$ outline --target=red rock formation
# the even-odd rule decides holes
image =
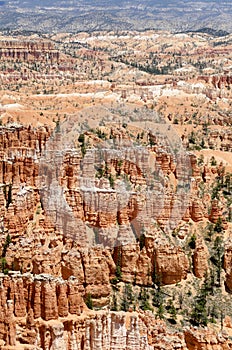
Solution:
[[[209,254],[208,249],[206,245],[202,239],[197,239],[196,242],[196,247],[194,251],[193,258],[193,268],[194,274],[196,277],[203,278],[207,272],[208,268],[208,262]]]
[[[202,178],[201,174],[201,170],[199,166],[198,167],[197,158],[194,154],[190,154],[191,167],[192,171],[192,176],[198,181],[200,181]]]
[[[5,61],[10,60],[15,60],[32,61],[36,60],[37,61],[45,61],[49,60],[57,62],[59,59],[60,54],[55,48],[52,42],[48,41],[37,40],[33,41],[32,40],[28,41],[8,40],[1,40],[0,45],[0,59]]]
[[[202,201],[199,199],[194,198],[194,201],[193,199],[190,211],[192,220],[196,222],[202,221],[202,220],[204,217],[203,209],[202,205]]]
[[[212,202],[211,212],[210,213],[209,218],[211,222],[216,223],[220,217],[221,219],[222,217],[221,209],[219,205],[219,201],[215,198]]]
[[[169,350],[178,349],[185,350],[190,349],[215,349],[215,344],[221,349],[230,349],[230,343],[226,337],[217,335],[210,330],[184,329],[184,335],[179,332],[172,332],[167,329],[164,322],[156,319],[151,312],[131,312],[87,311],[80,294],[72,292],[72,287],[76,286],[76,281],[71,279],[67,281],[53,278],[47,275],[38,275],[33,277],[27,274],[23,275],[15,273],[11,276],[1,276],[0,299],[0,339],[1,349],[7,350],[18,350],[23,344],[43,350],[74,349],[87,349],[91,347],[94,349],[155,350],[165,349]],[[22,305],[18,308],[18,297],[20,297]]]
[[[224,262],[224,268],[226,273],[226,277],[225,281],[226,287],[228,290],[228,291],[232,292],[232,244],[231,239],[228,239],[225,245]]]
[[[140,252],[139,245],[129,245],[122,248],[121,255],[121,260],[122,280],[131,283],[135,282],[140,285],[150,285],[153,283],[152,278],[159,278],[162,284],[174,284],[186,278],[189,268],[189,263],[182,249],[164,244],[164,242],[154,242],[154,238],[146,238],[144,247]]]
[[[10,276],[2,276],[2,287],[0,291],[0,340],[6,346],[27,342],[34,345],[36,341],[40,349],[74,349],[81,344],[87,348],[92,341],[96,349],[104,348],[147,349],[162,349],[163,344],[171,350],[171,341],[177,348],[186,349],[186,345],[182,336],[167,333],[160,324],[147,316],[106,313],[93,313],[83,318],[84,303],[82,295],[91,294],[95,307],[108,306],[112,290],[110,280],[115,277],[116,265],[120,264],[122,281],[144,286],[152,286],[156,277],[163,284],[174,284],[186,278],[189,272],[189,262],[182,248],[174,246],[171,234],[171,222],[177,223],[183,219],[187,222],[191,219],[197,223],[207,217],[205,205],[209,198],[197,199],[198,182],[202,180],[201,168],[197,165],[196,158],[192,157],[193,176],[196,180],[192,185],[190,197],[177,197],[170,185],[169,180],[175,184],[183,174],[177,169],[171,156],[164,152],[157,155],[157,165],[167,175],[164,186],[164,200],[150,196],[144,205],[142,199],[132,195],[130,201],[125,206],[118,208],[116,191],[111,188],[107,178],[96,179],[91,158],[86,157],[86,166],[81,180],[84,189],[86,177],[91,178],[98,189],[95,194],[80,190],[80,178],[79,173],[82,166],[82,158],[78,152],[74,154],[67,152],[59,170],[59,180],[64,189],[67,201],[79,225],[69,228],[67,236],[62,232],[62,228],[48,217],[41,207],[38,187],[40,179],[36,158],[40,156],[50,132],[45,128],[34,129],[20,128],[4,128],[0,130],[0,173],[2,185],[0,188],[1,238],[2,247],[9,232],[13,242],[7,249],[6,255],[7,267],[33,275],[15,273]],[[123,162],[119,168],[118,162],[111,160],[109,168],[116,173],[122,171],[127,174],[132,185],[145,185],[141,166],[137,167],[133,162]],[[194,274],[201,279],[207,270],[207,249],[202,241],[197,242],[193,257]],[[127,242],[127,238],[133,237],[132,244],[125,245],[113,254],[113,250],[104,248],[82,245],[81,237],[82,229],[92,244],[96,236],[99,242],[113,247],[115,243]],[[228,246],[225,253],[226,284],[228,289],[232,291],[231,274],[230,247]],[[218,202],[213,201],[210,220],[215,223],[221,214]],[[136,158],[136,164],[144,161],[144,167],[148,166],[146,157],[141,155]],[[140,235],[142,226],[145,234],[144,242],[135,242]],[[189,231],[185,228],[176,239],[184,239]],[[203,176],[207,176],[210,172],[205,170]],[[170,232],[163,229],[169,226]],[[105,331],[111,326],[111,332]],[[155,222],[150,219],[154,215]],[[92,227],[98,227],[97,232]],[[150,321],[153,328],[149,328]]]
[[[176,283],[186,278],[189,268],[189,264],[188,260],[183,251],[178,247],[165,246],[159,247],[155,250],[155,273],[160,277],[163,284],[171,284]]]
[[[207,350],[211,350],[218,349],[227,350],[231,349],[231,346],[230,342],[226,336],[221,334],[216,334],[212,331],[205,329],[200,330],[195,330],[191,328],[186,330],[185,331],[184,333],[186,345],[188,350],[194,350],[198,349]]]

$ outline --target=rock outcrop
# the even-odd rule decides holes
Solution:
[[[202,239],[197,239],[196,242],[196,247],[194,251],[193,258],[193,267],[194,275],[199,278],[203,278],[206,274],[208,270],[208,264],[209,254],[208,249],[206,245]]]
[[[224,334],[215,334],[213,331],[204,329],[199,330],[195,330],[191,328],[184,331],[184,335],[187,348],[187,349],[192,350],[198,349],[207,350],[211,350],[218,349],[227,350],[231,349],[231,345],[229,340],[228,342],[228,336]]]
[[[0,59],[5,61],[10,60],[36,61],[42,61],[47,62],[45,61],[57,62],[60,55],[58,49],[57,51],[51,41],[39,40],[22,41],[14,40],[0,40]]]
[[[93,311],[87,309],[79,292],[76,278],[71,278],[67,281],[47,275],[37,275],[33,276],[29,274],[12,273],[8,276],[1,275],[0,296],[0,345],[2,350],[21,350],[26,343],[28,349],[49,350],[95,349],[102,350],[107,349],[142,350],[160,350],[165,349],[169,350],[178,349],[184,350],[201,349],[229,349],[231,344],[226,335],[220,335],[208,330],[185,329],[183,333],[169,331],[163,321],[156,319],[151,312],[127,312]]]
[[[232,242],[229,238],[225,245],[224,262],[224,268],[226,273],[226,277],[225,282],[226,287],[231,294],[232,290]]]
[[[198,199],[198,184],[203,180],[209,183],[209,169],[202,169],[197,163],[195,157],[191,156],[193,182],[188,189],[190,194],[187,199],[185,193],[178,197],[173,189],[184,174],[176,165],[170,154],[153,149],[158,168],[164,173],[164,198],[159,194],[144,198],[133,193],[124,206],[118,205],[117,190],[118,180],[115,174],[123,172],[132,186],[143,186],[146,182],[140,167],[128,161],[119,164],[113,158],[107,166],[116,178],[113,189],[107,177],[96,178],[91,156],[83,160],[81,152],[67,152],[63,157],[56,175],[66,201],[73,215],[64,217],[67,230],[66,232],[59,221],[54,221],[45,209],[42,201],[41,182],[42,176],[38,162],[47,144],[51,131],[46,127],[35,129],[14,126],[0,129],[0,197],[1,231],[2,271],[15,270],[8,275],[1,275],[0,302],[0,340],[2,348],[6,350],[24,344],[35,346],[39,349],[106,349],[145,350],[162,349],[165,343],[165,349],[191,349],[192,343],[202,344],[198,337],[194,340],[188,335],[170,333],[165,329],[164,325],[147,314],[141,313],[115,313],[106,311],[96,312],[88,311],[82,298],[90,294],[94,307],[99,308],[107,308],[111,302],[113,280],[120,269],[120,281],[142,287],[152,287],[158,280],[161,285],[171,285],[185,280],[191,272],[188,258],[184,251],[184,241],[189,233],[187,225],[190,220],[197,225],[209,218],[214,224],[223,216],[218,200],[212,201],[211,212],[207,213],[210,203],[210,197],[205,195]],[[208,250],[203,240],[197,240],[193,256],[193,271],[196,277],[203,278],[208,269]],[[230,246],[228,244],[225,254],[226,286],[232,291]],[[97,190],[93,193],[89,193],[86,179],[91,180]],[[172,223],[176,224],[181,223],[176,232],[172,232]],[[69,218],[74,218],[77,225],[70,225]],[[149,165],[144,157],[144,167]],[[57,214],[53,206],[49,206],[52,211]],[[6,246],[8,236],[12,240]],[[51,180],[53,176],[47,176],[47,181]],[[143,162],[139,156],[138,163]]]

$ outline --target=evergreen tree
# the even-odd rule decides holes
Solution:
[[[129,308],[132,304],[134,300],[134,298],[132,288],[130,284],[125,284],[124,287],[122,301],[121,306],[121,310],[126,311],[128,311]]]
[[[188,244],[191,249],[195,249],[196,247],[196,236],[197,235],[193,234],[190,239],[189,244]]]
[[[156,289],[155,290],[153,294],[153,297],[152,302],[153,306],[158,307],[162,304],[163,304],[164,300],[164,294],[163,292],[160,284],[158,284]]]
[[[122,277],[121,266],[122,247],[118,247],[115,249],[116,259],[116,270],[115,274],[118,279],[121,280]]]
[[[7,199],[6,207],[7,209],[12,202],[12,184],[9,184],[8,192]]]
[[[4,246],[3,244],[2,258],[6,256],[6,253],[7,249],[11,242],[11,238],[9,234],[8,232],[8,234],[5,241]]]
[[[113,296],[112,301],[111,311],[118,311],[117,297],[116,296],[114,292]]]
[[[151,311],[153,310],[151,304],[150,306],[149,298],[150,300],[148,292],[147,293],[146,289],[142,288],[140,291],[139,297],[140,303],[140,308],[145,311],[147,310],[151,310]]]
[[[223,218],[219,217],[215,225],[214,230],[215,232],[220,233],[223,231],[222,219]]]
[[[0,260],[1,271],[5,274],[9,273],[8,272],[8,269],[6,268],[7,264],[5,257],[2,257]]]
[[[165,310],[164,309],[163,304],[160,304],[157,311],[156,316],[161,319],[165,318],[164,317]]]
[[[221,274],[223,263],[223,261],[224,247],[222,238],[219,236],[217,236],[214,242],[213,250],[213,254],[212,254],[210,259],[215,266],[216,266],[217,278],[217,283],[219,287],[221,284]]]
[[[93,309],[93,304],[92,297],[90,293],[88,293],[86,297],[85,302],[86,306],[90,309]]]
[[[177,315],[176,309],[174,305],[172,300],[169,300],[169,302],[166,308],[168,311],[171,317],[172,323],[176,323]]]
[[[206,326],[208,322],[207,307],[207,299],[208,293],[207,289],[204,284],[194,299],[194,305],[191,313],[191,317],[190,322],[195,325],[200,326],[198,325],[202,325]]]

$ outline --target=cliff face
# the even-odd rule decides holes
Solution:
[[[126,312],[92,311],[87,309],[79,291],[77,280],[71,277],[67,282],[60,278],[54,278],[50,275],[36,275],[15,273],[10,276],[1,275],[0,298],[0,339],[1,349],[24,349],[28,348],[41,350],[104,349],[144,350],[165,349],[169,350],[176,349],[189,350],[196,349],[230,349],[229,340],[224,336],[219,336],[209,331],[197,331],[193,329],[186,329],[183,334],[176,332],[170,332],[162,321],[155,319],[151,312]]]
[[[41,206],[39,189],[41,178],[39,170],[38,160],[51,132],[44,127],[36,130],[22,128],[2,128],[0,134],[1,155],[0,170],[1,179],[0,198],[2,218],[2,245],[8,233],[15,243],[9,246],[7,253],[7,261],[8,267],[27,272],[31,272],[36,274],[45,273],[61,276],[66,279],[73,275],[78,278],[80,285],[85,285],[85,290],[93,295],[95,299],[107,297],[110,293],[110,286],[109,281],[116,271],[117,260],[109,249],[100,249],[96,248],[84,249],[80,246],[81,235],[93,239],[96,234],[98,242],[110,243],[114,238],[114,234],[119,237],[132,237],[135,242],[133,230],[143,226],[148,231],[143,246],[136,242],[122,248],[121,255],[121,263],[122,279],[126,282],[132,282],[136,274],[137,283],[144,285],[151,285],[154,272],[162,276],[162,284],[173,284],[186,278],[189,270],[189,263],[182,248],[175,246],[175,242],[164,233],[163,229],[170,219],[175,220],[182,219],[186,222],[192,221],[200,222],[208,218],[214,223],[223,216],[217,198],[212,201],[210,214],[208,214],[209,206],[207,195],[203,201],[196,199],[198,195],[198,183],[206,177],[205,172],[197,165],[195,157],[191,156],[192,174],[195,180],[191,189],[191,195],[188,199],[189,203],[185,212],[181,206],[173,210],[174,203],[182,198],[177,199],[167,185],[162,211],[157,207],[152,198],[147,198],[147,204],[136,219],[142,203],[140,198],[132,197],[126,206],[118,210],[116,194],[111,188],[106,178],[96,179],[93,172],[91,159],[87,157],[84,161],[90,164],[84,167],[85,171],[81,179],[77,175],[81,172],[82,162],[80,154],[65,154],[59,178],[60,183],[65,189],[66,199],[78,224],[78,231],[72,226],[64,237]],[[172,179],[178,178],[177,170],[170,155],[159,154],[157,149],[157,166]],[[141,179],[136,185],[142,185],[143,178],[139,169],[127,162],[122,162],[119,168],[117,162],[110,165],[118,171],[126,173],[132,183]],[[98,185],[98,192],[91,194],[78,190],[87,175]],[[194,260],[196,276],[203,277],[203,272],[199,272],[200,266],[198,262],[203,256],[203,246],[194,254]],[[147,218],[152,213],[156,215],[159,227],[152,226]],[[179,236],[183,240],[186,234],[180,231]],[[97,263],[101,268],[99,274],[96,269]],[[89,232],[85,223],[91,226]],[[93,228],[98,227],[97,234]],[[205,263],[202,271],[207,269]]]
[[[97,182],[92,164],[93,160],[91,157],[86,157],[83,163],[80,153],[70,154],[67,152],[61,165],[61,171],[59,179],[60,183],[65,189],[66,199],[72,210],[75,216],[83,221],[89,222],[92,226],[107,227],[115,225],[117,219],[121,225],[126,225],[137,216],[140,204],[138,198],[132,198],[127,207],[118,212],[114,207],[114,201],[116,206],[116,199],[114,191],[106,193],[105,188],[110,189],[109,182],[103,179]],[[39,200],[37,193],[41,182],[38,160],[50,135],[50,131],[45,126],[33,131],[31,128],[16,127],[0,129],[1,160],[0,167],[0,181],[2,184],[2,190],[5,191],[5,201],[9,189],[7,186],[12,185],[12,204],[15,211],[21,211],[20,205],[24,205],[24,197],[30,197],[28,205],[34,207]],[[165,192],[164,203],[159,202],[163,207],[162,211],[155,208],[151,198],[147,198],[148,203],[143,215],[148,215],[151,211],[156,217],[162,228],[165,227],[171,215],[174,215],[172,208],[176,201],[180,201],[184,199],[176,196],[172,193],[171,189],[168,185]],[[125,173],[129,177],[129,181],[136,186],[142,186],[145,180],[141,170],[135,164],[136,164],[143,164],[144,172],[148,166],[148,159],[134,159],[134,163],[126,161],[121,164],[119,169],[117,164],[112,161],[111,165],[119,173]],[[171,158],[170,154],[155,150],[157,168],[171,178],[181,179],[181,169],[177,169],[175,164]],[[200,221],[209,216],[204,211],[203,204],[196,200],[197,194],[194,197],[194,186],[193,190],[192,201],[190,197],[189,210],[190,218],[194,221]],[[77,191],[78,187],[85,185],[83,181],[84,177],[89,177],[100,190],[95,194],[90,194],[94,197],[89,198],[87,193]],[[204,169],[203,173],[196,163],[196,157],[190,155],[192,171],[192,175],[197,182],[205,181],[207,177]],[[215,222],[221,214],[215,200],[212,204],[212,211],[210,215],[210,219]],[[107,218],[103,210],[99,212],[99,207],[104,208],[104,202],[106,207],[113,208]],[[187,219],[186,212],[179,214],[180,218]],[[83,167],[85,168],[80,181],[79,175]],[[27,196],[23,190],[19,191],[20,188],[28,189]],[[208,177],[210,173],[210,169],[208,169]],[[124,155],[131,158],[131,155]],[[3,205],[0,210],[4,210]],[[25,209],[30,211],[30,207]],[[171,220],[176,220],[173,216]],[[29,195],[30,190],[33,194]]]
[[[150,237],[145,239],[145,244],[144,249],[140,250],[139,244],[133,245],[128,245],[122,248],[121,255],[121,268],[123,281],[130,283],[136,282],[140,285],[152,285],[153,283],[152,276],[156,275],[160,277],[160,282],[163,284],[174,284],[186,278],[189,268],[189,263],[183,251],[179,248],[171,246],[162,242],[156,243],[154,239]]]
[[[226,274],[226,279],[225,281],[226,287],[231,293],[232,289],[232,244],[231,239],[228,239],[225,246],[224,263],[224,267]]]
[[[35,61],[48,61],[52,63],[53,61],[57,62],[59,59],[59,51],[56,50],[54,46],[50,41],[36,40],[25,41],[9,40],[0,40],[0,59],[5,61],[10,60]]]
[[[189,350],[199,349],[206,350],[221,349],[226,350],[231,348],[231,346],[225,338],[221,335],[217,335],[212,332],[213,331],[207,330],[200,330],[196,331],[193,329],[187,329],[184,334],[186,345]]]
[[[1,240],[2,254],[1,263],[2,271],[15,270],[8,275],[1,275],[0,302],[0,338],[2,349],[20,349],[19,344],[27,344],[37,349],[123,349],[127,350],[140,349],[148,350],[159,349],[217,349],[210,345],[212,341],[218,349],[227,349],[227,338],[217,338],[212,334],[207,334],[207,340],[193,330],[187,330],[183,333],[170,333],[161,321],[156,319],[149,312],[117,313],[107,311],[95,312],[87,310],[83,298],[90,295],[94,306],[98,308],[108,308],[112,301],[112,286],[116,279],[122,283],[152,288],[158,279],[161,286],[172,285],[185,281],[193,273],[196,278],[203,279],[209,270],[209,251],[203,239],[197,237],[192,255],[188,257],[185,250],[188,243],[191,225],[196,228],[208,220],[214,225],[221,221],[225,227],[223,212],[224,202],[217,198],[211,199],[205,192],[199,200],[199,184],[210,184],[210,179],[220,175],[220,166],[201,167],[194,156],[190,156],[192,167],[192,180],[189,198],[175,196],[173,188],[182,175],[169,153],[161,152],[154,146],[152,151],[156,157],[157,166],[165,176],[164,202],[150,196],[144,207],[142,200],[133,194],[127,204],[122,207],[117,206],[116,190],[111,187],[107,177],[96,178],[94,171],[92,158],[88,157],[84,160],[87,164],[81,178],[77,175],[82,171],[83,160],[80,152],[73,153],[67,152],[61,161],[58,178],[59,184],[63,187],[66,200],[78,225],[69,227],[65,235],[62,231],[62,226],[53,221],[49,213],[44,210],[41,198],[41,173],[39,167],[39,160],[51,133],[46,127],[36,129],[17,127],[0,129],[0,188]],[[133,162],[125,161],[118,164],[114,159],[107,166],[113,174],[124,172],[132,185],[143,186],[145,181],[142,172]],[[226,287],[231,290],[231,248],[228,243],[225,250],[224,267],[226,274]],[[92,194],[79,188],[85,184],[86,177],[91,179],[99,190]],[[114,238],[122,239],[134,237],[128,244],[113,246]],[[164,230],[171,221],[180,223],[176,230]],[[152,212],[157,219],[157,224],[148,219]],[[109,248],[104,248],[98,244],[103,242]],[[12,241],[7,243],[8,235]],[[149,164],[143,159],[145,166]],[[53,179],[47,175],[47,180]]]
[[[194,251],[193,258],[194,275],[199,278],[203,278],[207,272],[208,270],[208,264],[209,254],[208,249],[205,243],[202,239],[198,239],[196,243],[196,247]]]

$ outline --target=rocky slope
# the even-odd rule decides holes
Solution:
[[[143,236],[137,236],[137,241],[121,247],[109,248],[98,245],[119,224],[119,235],[127,236],[130,229],[131,215],[131,208],[124,208],[113,216],[106,213],[93,212],[86,204],[78,187],[79,180],[74,178],[81,170],[82,155],[65,157],[60,179],[61,183],[66,189],[66,199],[80,224],[79,229],[64,234],[41,207],[40,177],[38,160],[52,131],[47,128],[34,129],[14,126],[10,128],[2,127],[1,132],[1,214],[2,270],[6,273],[10,270],[18,271],[6,276],[2,275],[2,310],[3,314],[2,337],[3,344],[17,346],[17,342],[31,344],[45,350],[48,342],[50,349],[67,348],[88,348],[88,342],[97,348],[120,348],[131,349],[136,346],[140,349],[149,349],[158,348],[156,336],[144,326],[139,326],[141,317],[152,317],[138,314],[128,314],[100,313],[81,316],[87,310],[82,298],[90,296],[95,307],[111,307],[113,291],[117,287],[117,303],[123,298],[123,284],[133,285],[135,295],[136,288],[174,285],[194,276],[202,280],[210,270],[208,259],[214,249],[203,240],[198,229],[206,222],[212,222],[215,237],[220,232],[228,228],[225,200],[219,191],[214,199],[210,199],[207,191],[199,201],[199,187],[203,180],[210,189],[214,178],[224,178],[221,165],[199,165],[195,156],[191,155],[192,175],[194,180],[187,208],[180,220],[177,229],[168,233],[162,230],[170,216],[172,200],[168,199],[157,218],[158,226],[149,224],[143,219]],[[197,343],[212,341],[207,338],[203,340],[186,329],[185,340],[179,335],[166,335],[165,331],[161,331],[163,338],[171,337],[169,341],[177,343],[176,347],[192,349]],[[93,247],[82,246],[80,239],[80,230],[86,230],[86,223],[98,228],[98,238]],[[224,264],[226,289],[231,291],[231,249],[229,241],[225,246]],[[169,173],[169,182],[174,174],[175,168],[167,157],[160,157],[157,149],[157,160],[164,172]],[[86,322],[99,330],[105,327],[112,329],[106,341],[99,335],[93,335],[95,331],[89,331]],[[131,175],[131,184],[138,175],[135,168],[129,168],[122,163],[119,170]],[[125,338],[115,338],[113,328],[120,329],[119,323],[126,328]],[[135,340],[135,334],[140,334],[139,327],[145,327],[145,337]],[[104,182],[109,188],[108,196],[111,202],[114,190],[109,187],[107,177]],[[187,258],[188,242],[192,239],[192,245]],[[191,236],[190,224],[195,226],[195,234]],[[140,305],[139,299],[132,307],[137,309]],[[216,344],[227,340],[223,340],[214,340]],[[83,329],[78,331],[80,321]],[[50,325],[49,320],[57,320]],[[77,320],[73,315],[80,315]],[[192,238],[197,234],[197,240]]]
[[[225,43],[204,34],[194,34],[176,35],[148,32],[142,33],[87,33],[52,35],[53,41],[35,38],[14,40],[10,38],[2,40],[0,64],[3,69],[0,113],[1,117],[0,136],[0,281],[0,349],[106,349],[192,349],[230,349],[232,332],[231,320],[232,264],[231,226],[232,216],[232,181],[230,100],[231,94],[229,36],[223,39]],[[199,67],[197,61],[204,50],[207,54]],[[223,72],[221,68],[222,57],[226,57]]]
[[[130,350],[141,349],[146,350],[157,349],[180,349],[185,350],[190,349],[231,349],[231,343],[225,333],[219,336],[211,331],[201,331],[191,328],[186,328],[183,333],[171,332],[167,329],[164,322],[155,319],[151,312],[132,312],[88,311],[79,291],[77,281],[74,277],[66,281],[61,278],[57,278],[43,274],[37,275],[13,273],[8,276],[0,275],[1,284],[0,291],[0,312],[1,316],[0,327],[0,339],[1,349],[41,349],[68,350],[75,349],[79,350],[88,349],[119,349]]]

